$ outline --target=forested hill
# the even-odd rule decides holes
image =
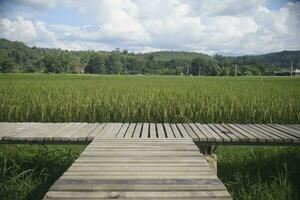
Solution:
[[[236,65],[238,75],[271,75],[274,70],[284,70],[289,68],[292,59],[295,68],[300,68],[300,51],[286,51],[262,55],[233,57],[227,57],[219,55],[211,56],[205,54],[192,52],[181,52],[167,51],[148,53],[143,54],[139,53],[130,53],[126,50],[117,49],[111,52],[99,51],[70,51],[58,49],[39,48],[35,47],[29,47],[20,42],[14,42],[4,39],[0,39],[0,72],[28,72],[51,73],[90,73],[113,74],[146,74],[201,75],[234,75]]]

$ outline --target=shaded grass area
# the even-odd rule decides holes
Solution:
[[[42,199],[44,195],[57,178],[61,176],[78,156],[85,146],[83,145],[16,145],[0,144],[0,199],[4,200],[9,199],[27,199],[29,200]]]
[[[221,179],[235,199],[244,200],[291,200],[300,199],[300,147],[259,147],[221,146],[216,151],[218,158],[218,177]]]

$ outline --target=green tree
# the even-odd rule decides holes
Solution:
[[[98,74],[103,73],[107,73],[107,68],[106,70],[105,62],[106,60],[104,56],[99,54],[93,54],[90,58],[87,65],[84,70],[86,74],[87,73]]]
[[[0,55],[0,71],[3,72],[7,73],[8,72],[13,72],[14,70],[14,64],[15,64],[13,60],[9,57],[5,55]]]

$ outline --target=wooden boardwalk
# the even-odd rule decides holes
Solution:
[[[55,183],[50,189],[44,198],[52,200],[57,199],[158,199],[221,199],[219,200],[231,199],[230,195],[224,185],[217,177],[214,171],[209,166],[205,159],[201,154],[191,138],[187,139],[134,139],[130,140],[106,139],[96,136],[96,138],[91,142],[80,156],[63,175]]]
[[[263,145],[300,145],[300,125],[256,124],[219,124],[179,123],[175,124],[163,123],[33,123],[14,123],[0,122],[0,143],[77,143],[81,142],[90,143],[75,162],[71,166],[55,183],[45,195],[45,199],[143,199],[218,199],[223,200],[231,198],[223,183],[218,179],[213,169],[210,168],[206,160],[195,144],[232,144]]]
[[[12,123],[0,122],[0,142],[12,143],[16,142],[35,143],[50,143],[91,142],[97,136],[106,139],[114,139],[118,140],[131,139],[191,139],[196,142],[201,143],[224,144],[271,144],[296,145],[300,144],[300,125],[257,124],[221,124],[179,123],[175,124],[163,123],[91,123]]]

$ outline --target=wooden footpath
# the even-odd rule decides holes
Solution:
[[[200,153],[197,147],[191,139],[133,139],[129,140],[115,139],[105,139],[101,137],[96,137],[87,147],[80,156],[63,175],[55,183],[50,189],[43,199],[62,199],[158,199],[209,199],[220,200],[231,199],[230,195],[224,185],[217,177],[214,170],[210,168],[204,157]]]
[[[112,138],[124,140],[129,139],[192,139],[195,143],[214,144],[226,144],[269,145],[300,145],[300,125],[258,124],[211,124],[189,123],[179,123],[175,124],[165,123],[81,123],[12,123],[0,122],[0,142],[7,143],[69,143],[74,142],[76,143],[83,142],[87,143],[92,141],[96,136],[100,135],[104,139]]]
[[[200,152],[196,144],[204,148],[213,144],[281,145],[300,145],[300,125],[258,124],[216,124],[182,123],[173,124],[165,123],[35,123],[14,123],[0,122],[0,143],[7,143],[90,143],[68,170],[59,178],[46,194],[44,199],[56,200],[61,199],[169,199],[209,199],[220,200],[231,199],[230,195],[224,185],[218,178],[214,170],[210,168],[205,158]]]

